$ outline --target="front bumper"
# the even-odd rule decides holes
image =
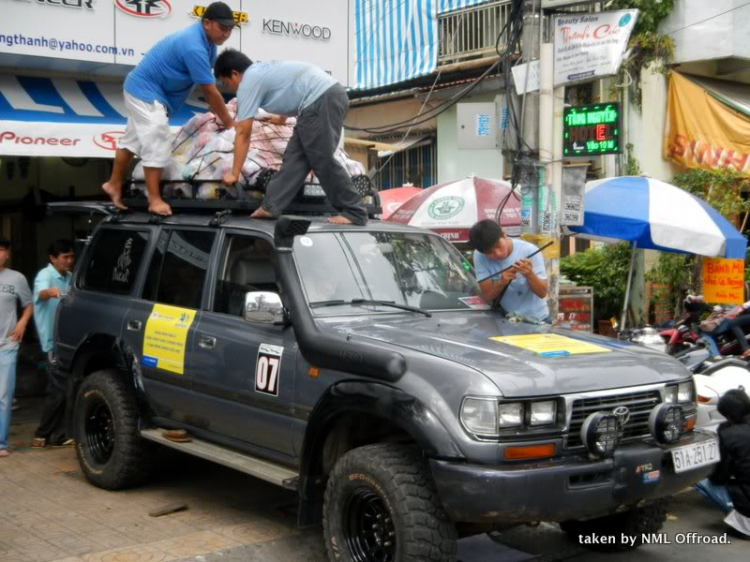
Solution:
[[[582,456],[566,459],[530,462],[502,466],[459,463],[452,461],[430,460],[431,467],[440,499],[449,517],[457,522],[513,523],[543,521],[561,521],[594,517],[608,514],[673,494],[708,476],[714,468],[713,464],[677,474],[674,470],[671,453],[672,449],[713,439],[712,435],[695,431],[672,446],[639,443],[620,447],[612,459],[590,460]],[[654,471],[659,471],[657,480]]]

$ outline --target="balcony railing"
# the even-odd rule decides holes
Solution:
[[[494,56],[497,38],[510,16],[511,0],[495,0],[440,15],[438,19],[439,42],[438,64],[441,65]],[[568,7],[557,12],[574,12],[602,11],[602,2],[598,0],[591,0],[582,4]],[[547,41],[554,39],[549,35],[550,17],[545,17],[543,23],[543,33]],[[504,35],[498,46],[501,53],[507,48],[507,35]]]
[[[438,65],[491,56],[495,51],[497,37],[507,22],[510,15],[510,0],[498,0],[441,15],[438,17],[439,44]],[[500,45],[501,52],[505,45],[505,36]]]

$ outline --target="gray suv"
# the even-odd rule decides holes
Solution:
[[[643,533],[657,532],[665,518],[665,498],[707,476],[719,456],[716,439],[693,429],[697,410],[691,373],[667,355],[623,342],[507,319],[481,301],[472,268],[452,246],[432,232],[374,221],[365,227],[336,226],[319,219],[285,217],[274,222],[226,214],[192,213],[157,219],[145,213],[131,212],[108,217],[95,231],[57,316],[55,351],[76,395],[73,425],[80,467],[91,484],[111,490],[140,484],[148,476],[156,443],[206,458],[298,492],[300,525],[322,522],[331,561],[454,561],[457,538],[525,523],[551,520],[573,535],[614,537],[600,547],[619,550],[640,545]],[[177,443],[167,430],[187,430],[191,440]]]

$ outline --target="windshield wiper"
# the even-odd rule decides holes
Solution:
[[[349,301],[341,300],[318,301],[309,304],[311,308],[319,308],[331,306],[344,305],[352,304],[353,305],[365,304],[387,306],[407,311],[423,314],[428,317],[433,316],[429,311],[413,306],[398,304],[392,301],[365,299],[358,298]]]

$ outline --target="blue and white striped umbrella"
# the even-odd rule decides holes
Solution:
[[[586,183],[584,225],[579,227],[569,227],[570,233],[580,237],[601,240],[625,240],[640,249],[653,249],[665,251],[690,253],[705,256],[744,259],[748,240],[718,212],[702,200],[673,185],[651,178],[636,176],[625,176],[594,181]]]

